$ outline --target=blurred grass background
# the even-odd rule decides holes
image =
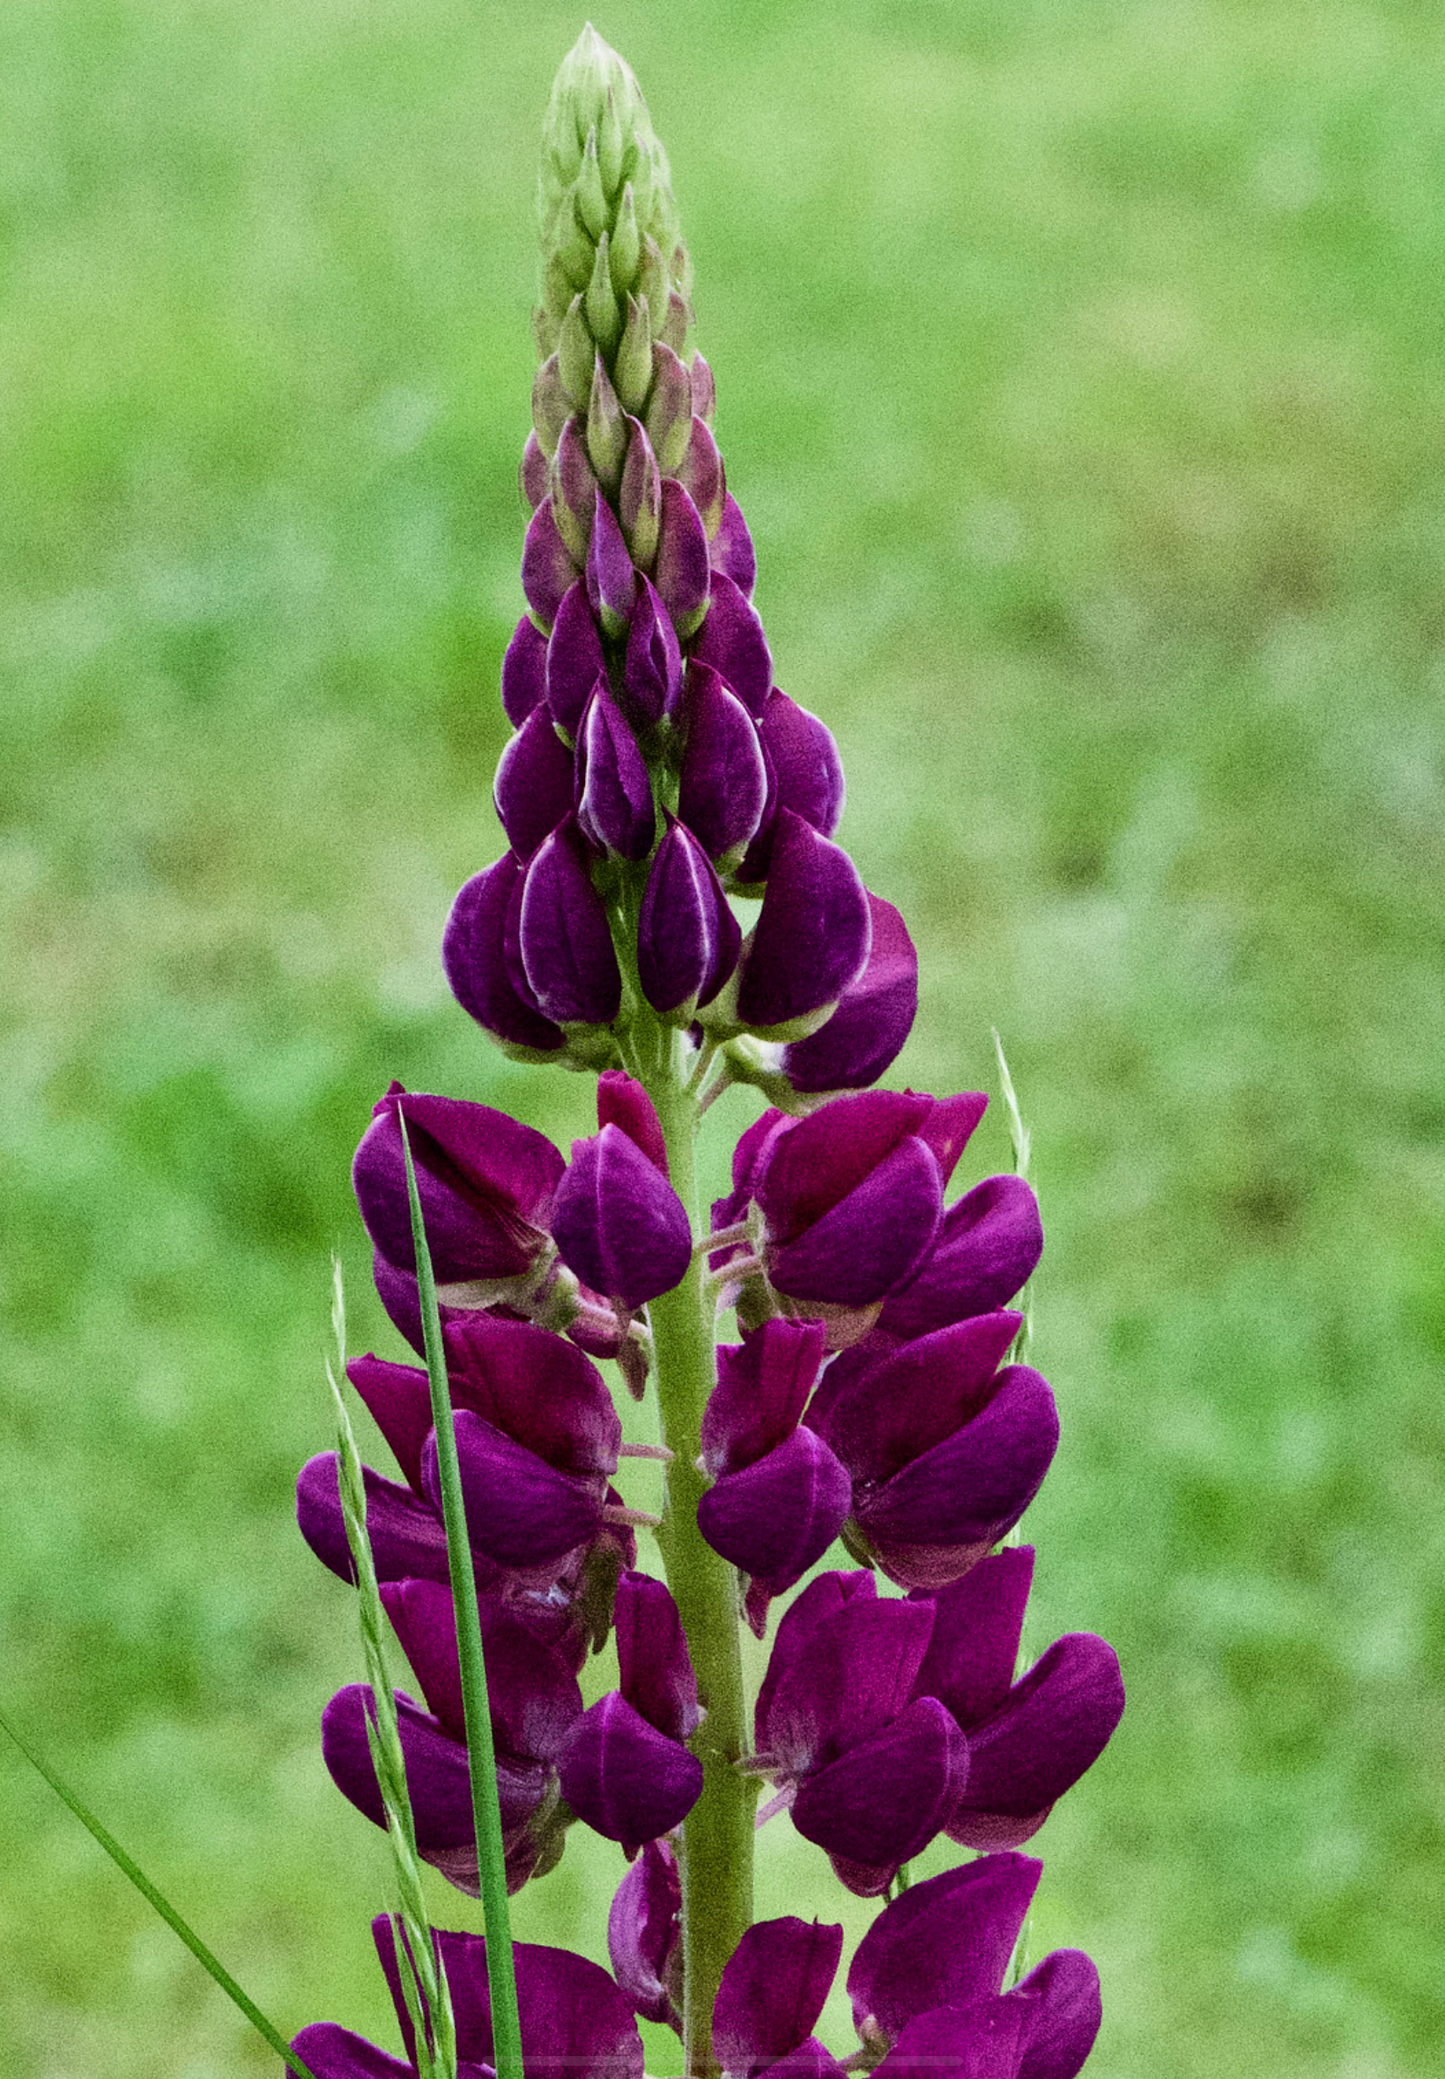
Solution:
[[[1058,1386],[1064,1447],[1028,1527],[1040,1550],[1033,1637],[1095,1626],[1121,1650],[1132,1707],[1106,1759],[1048,1823],[1037,1944],[1085,1944],[1106,1976],[1099,2079],[1425,2079],[1445,2026],[1442,1391],[1445,1380],[1445,966],[1441,924],[1445,619],[1445,41],[1437,8],[1396,0],[923,0],[617,5],[597,21],[636,65],[672,156],[732,484],[754,528],[779,679],[839,733],[853,788],[844,834],[870,883],[907,911],[923,956],[924,1010],[898,1075],[935,1090],[993,1084],[989,1026],[1002,1029],[1033,1133],[1051,1249],[1037,1290],[1039,1359]],[[304,1552],[289,1516],[295,1468],[330,1437],[320,1366],[333,1244],[349,1266],[356,1346],[395,1347],[368,1294],[349,1154],[387,1078],[509,1105],[564,1140],[588,1123],[582,1082],[505,1065],[447,999],[435,951],[451,892],[500,848],[488,788],[503,733],[496,670],[519,604],[516,463],[528,422],[534,138],[576,11],[405,0],[11,0],[0,17],[0,632],[6,663],[0,782],[4,1045],[0,1110],[0,1695],[285,2027],[328,2016],[391,2038],[365,1924],[387,1892],[382,1840],[328,1786],[316,1746],[321,1703],[359,1667],[350,1599]],[[221,2079],[271,2068],[267,2053],[13,1753],[0,1746],[0,2065],[19,2079]],[[597,1953],[620,1853],[577,1832],[559,1874],[518,1901],[518,1932]],[[764,1910],[837,1910],[824,1864],[779,1825],[763,1834]],[[993,1114],[963,1166],[967,1180],[1008,1160]],[[438,1917],[476,1926],[475,1911],[438,1883]]]

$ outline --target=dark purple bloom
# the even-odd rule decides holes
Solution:
[[[723,1345],[718,1351],[718,1382],[711,1393],[701,1423],[702,1458],[706,1471],[715,1479],[752,1465],[794,1433],[817,1379],[825,1352],[825,1334],[821,1325],[776,1318],[762,1324],[738,1345]]]
[[[519,946],[527,983],[543,1014],[559,1024],[607,1025],[617,1016],[621,1001],[621,980],[605,905],[592,886],[586,844],[571,817],[546,840],[529,866],[522,890],[519,917]]]
[[[755,1925],[746,1931],[724,1969],[713,2012],[713,2050],[728,2079],[748,2079],[794,2053],[808,2041],[822,2013],[841,1955],[844,1932],[841,1924],[810,1923],[791,1916]]]
[[[729,493],[725,498],[719,527],[711,542],[710,554],[714,572],[730,579],[749,600],[756,580],[756,560],[752,540],[741,511],[733,497]]]
[[[545,678],[547,704],[556,725],[575,740],[585,708],[599,680],[606,679],[605,659],[585,584],[577,579],[559,605],[547,649]]]
[[[547,639],[528,615],[523,615],[519,621],[504,656],[501,677],[502,700],[508,719],[518,729],[546,696],[546,679]]]
[[[1057,1446],[1058,1417],[1048,1383],[1025,1366],[998,1367],[1022,1323],[1018,1314],[1000,1312],[972,1318],[878,1356],[862,1344],[839,1359],[806,1418],[825,1437],[854,1479],[853,1527],[859,1541],[891,1578],[908,1587],[937,1588],[962,1577],[1011,1528],[1038,1490]]]
[[[752,715],[762,717],[772,685],[772,661],[761,620],[737,583],[720,571],[713,574],[711,601],[692,653],[695,660],[716,669]]]
[[[677,1741],[656,1730],[620,1693],[611,1691],[584,1713],[571,1732],[560,1760],[560,1791],[571,1810],[594,1830],[621,1843],[627,1855],[680,1824],[701,1794],[704,1765]]]
[[[676,1604],[664,1583],[638,1571],[628,1571],[619,1578],[614,1612],[621,1695],[647,1722],[673,1740],[686,1741],[701,1721],[696,1678]]]
[[[609,1500],[605,1476],[565,1472],[487,1421],[462,1410],[455,1417],[456,1440],[468,1529],[472,1545],[499,1567],[530,1570],[558,1562],[597,1535]],[[440,1513],[434,1441],[428,1440],[422,1469],[430,1500]]]
[[[706,531],[696,507],[680,482],[670,477],[663,481],[659,537],[654,576],[657,593],[671,618],[679,639],[685,641],[693,634],[707,609],[711,575]]]
[[[534,431],[527,436],[519,471],[519,484],[528,508],[534,511],[548,491],[549,467],[547,457],[536,435]]]
[[[667,474],[676,474],[678,464],[687,451],[692,422],[691,383],[688,368],[669,347],[659,341],[653,348],[653,384],[646,411],[646,425],[650,441],[662,468]]]
[[[745,845],[758,827],[767,793],[767,776],[756,726],[741,703],[712,668],[694,663],[688,669],[685,699],[687,741],[681,771],[678,814],[713,859],[719,859]]]
[[[586,710],[581,729],[578,764],[583,779],[577,807],[578,822],[594,844],[635,863],[646,858],[652,849],[657,821],[649,772],[630,728],[604,684],[599,684]],[[568,802],[571,798],[571,765],[569,759]]]
[[[879,1332],[902,1338],[921,1336],[960,1319],[1004,1305],[1018,1293],[1031,1275],[1042,1253],[1043,1236],[1035,1194],[1022,1179],[1005,1173],[984,1180],[947,1209],[933,1248],[904,1284],[886,1302],[878,1324]]]
[[[785,1048],[782,1070],[795,1090],[810,1093],[869,1087],[893,1063],[908,1037],[917,1009],[917,953],[901,916],[894,907],[870,892],[867,896],[872,927],[870,951],[864,970],[843,994],[832,1017],[814,1034]],[[1016,1284],[1003,1297],[1011,1297]]]
[[[716,534],[722,518],[726,489],[724,465],[715,440],[705,421],[695,415],[691,422],[689,442],[675,474],[688,490],[709,537]]]
[[[687,1212],[668,1182],[631,1139],[616,1126],[608,1125],[594,1138],[573,1142],[572,1161],[558,1187],[553,1212],[553,1232],[561,1257],[591,1288],[634,1309],[677,1285],[687,1270],[693,1244]]]
[[[653,1103],[640,1083],[623,1071],[607,1069],[598,1078],[597,1109],[599,1130],[610,1124],[617,1126],[631,1139],[666,1177],[669,1172],[664,1135]]]
[[[493,865],[467,882],[456,898],[442,939],[442,963],[452,991],[464,1010],[501,1044],[536,1054],[552,1052],[566,1044],[561,1028],[540,1014],[527,995],[520,995],[508,970],[505,954],[506,919],[514,894],[519,902],[525,868],[510,851]]]
[[[643,2049],[629,2002],[602,1968],[568,1951],[519,1942],[513,1946],[523,2055],[527,2073],[541,2079],[643,2079]],[[417,2079],[417,2044],[403,1991],[393,1921],[382,1915],[373,1922],[373,1933],[390,1988],[405,2048],[405,2060],[395,2059],[348,2030],[333,2024],[315,2024],[300,2031],[291,2046],[319,2079]],[[482,1936],[438,1931],[435,1938],[452,2001],[459,2058],[458,2079],[485,2079],[495,2062],[485,1944]]]
[[[678,1014],[689,1022],[697,1006],[713,1000],[737,966],[742,934],[709,858],[686,824],[671,817],[651,865],[639,915],[637,962],[642,989],[652,1007],[665,1015]]]
[[[668,2025],[681,2034],[681,1882],[676,1857],[666,1838],[647,1843],[622,1880],[611,1904],[607,1933],[609,1958],[619,1987],[638,2013],[648,2020]]]
[[[650,567],[656,554],[661,514],[661,474],[647,431],[638,419],[629,415],[625,421],[628,443],[618,502],[619,515],[633,564]]]
[[[399,1118],[404,1108],[430,1253],[438,1285],[521,1277],[548,1245],[546,1229],[553,1194],[565,1167],[560,1153],[544,1135],[485,1105],[405,1091],[395,1082],[377,1105],[353,1163],[353,1184],[366,1228],[378,1251],[396,1268],[416,1274]]]
[[[767,1596],[781,1593],[796,1583],[832,1544],[850,1511],[852,1500],[851,1476],[824,1440],[808,1429],[797,1429],[783,1442],[746,1467],[719,1478],[698,1502],[697,1521],[703,1536],[714,1549],[753,1578]],[[748,1605],[751,1615],[760,1599],[753,1597]]]
[[[766,1032],[792,1026],[836,1005],[865,968],[871,941],[871,922],[867,894],[849,856],[788,809],[779,813],[764,903],[743,962],[738,993],[738,1016],[744,1024]],[[805,1036],[784,1031],[782,1037]]]
[[[550,632],[566,592],[576,579],[577,569],[558,529],[550,498],[543,498],[527,528],[522,559],[522,584],[527,600],[541,627]]]
[[[823,837],[831,837],[842,815],[845,798],[844,775],[834,739],[824,723],[776,689],[768,695],[757,728],[766,771],[767,794],[757,833],[736,873],[740,883],[764,881],[770,872],[778,815],[785,809],[797,814]]]
[[[512,849],[520,860],[528,861],[551,831],[567,816],[573,805],[573,759],[558,737],[548,707],[536,707],[501,753],[494,782],[494,803]]]
[[[436,1512],[424,1498],[367,1468],[363,1469],[367,1508],[368,1539],[379,1579],[414,1577],[444,1581],[449,1577],[444,1528]],[[304,1540],[321,1562],[344,1580],[354,1583],[355,1575],[339,1494],[336,1453],[317,1454],[302,1467],[297,1486],[297,1520]]]
[[[631,718],[641,727],[653,725],[676,708],[682,683],[682,661],[678,638],[671,619],[652,584],[645,577],[640,580],[638,597],[629,631],[624,670],[623,697]]]
[[[637,587],[637,573],[617,518],[599,489],[595,495],[595,511],[586,561],[586,595],[605,632],[614,639],[621,636],[631,615]]]

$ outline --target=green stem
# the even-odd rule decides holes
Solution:
[[[524,2079],[520,2029],[493,1736],[473,1562],[467,1528],[436,1290],[404,1114],[400,1118],[436,1448],[456,1624],[481,1898],[486,1935],[486,1956],[497,2079]]]
[[[687,2072],[695,2079],[708,2079],[719,2070],[711,2046],[712,2009],[724,1965],[752,1921],[755,1782],[734,1766],[749,1747],[740,1648],[740,1613],[735,1569],[702,1540],[696,1508],[708,1482],[697,1467],[702,1413],[715,1380],[714,1310],[707,1289],[705,1255],[697,1254],[681,1284],[650,1305],[663,1440],[674,1454],[666,1472],[667,1509],[658,1536],[669,1585],[682,1618],[706,1716],[690,1744],[704,1765],[704,1790],[685,1823],[682,1861],[684,1988],[683,2038]],[[639,1050],[649,1071],[643,1079],[663,1127],[672,1183],[697,1229],[694,1141],[698,1113],[695,1096],[685,1087],[677,1059],[677,1036],[658,1025]]]

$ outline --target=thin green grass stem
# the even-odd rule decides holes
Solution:
[[[523,2062],[493,1737],[473,1563],[466,1522],[436,1290],[405,1117],[399,1112],[443,1510],[455,1611],[482,1904],[497,2079],[523,2079]]]
[[[176,1909],[58,1774],[33,1750],[4,1715],[0,1713],[0,1727],[128,1879],[169,1926],[272,2049],[283,2058],[296,2079],[316,2079],[314,2075]]]

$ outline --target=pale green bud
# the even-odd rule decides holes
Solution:
[[[600,352],[595,359],[591,396],[588,409],[586,435],[588,453],[597,475],[609,493],[616,495],[627,450],[628,435],[624,415]]]
[[[623,409],[636,415],[641,413],[646,404],[652,381],[652,334],[647,304],[630,295],[627,300],[627,319],[613,367],[613,382]]]
[[[557,350],[560,380],[571,406],[578,411],[586,409],[590,396],[595,347],[583,310],[583,297],[578,295],[573,298],[561,325]]]
[[[582,226],[594,241],[603,234],[608,220],[608,211],[598,159],[596,134],[593,130],[588,132],[581,169],[574,190],[576,214]]]
[[[622,322],[613,288],[610,267],[610,241],[605,230],[598,241],[591,278],[586,292],[584,306],[588,324],[596,343],[606,356],[611,354],[621,336]]]
[[[616,194],[623,177],[623,163],[626,138],[615,91],[609,84],[604,105],[597,126],[597,147],[599,168],[605,192],[611,197]]]
[[[640,232],[636,219],[632,188],[629,184],[624,187],[611,240],[610,261],[612,283],[618,298],[634,289],[642,250]]]
[[[572,408],[562,385],[557,354],[553,353],[538,369],[533,383],[532,402],[533,422],[541,448],[549,459],[555,454],[558,440]]]

